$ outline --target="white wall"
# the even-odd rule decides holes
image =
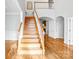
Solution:
[[[49,30],[48,33],[49,36],[55,38],[64,38],[64,19],[60,18],[55,19],[47,18],[47,19],[49,23],[45,26],[49,26],[47,29]]]
[[[18,4],[17,0],[5,0],[5,8],[6,10],[4,11],[9,12],[20,12],[21,10],[21,9]]]
[[[18,24],[20,20],[20,14],[6,14],[5,17],[5,39],[8,40],[17,40],[18,32],[17,33],[18,25]]]
[[[25,12],[25,0],[18,0],[18,2],[23,12],[24,10]]]
[[[20,17],[20,15],[6,15],[5,18],[6,18],[5,23],[6,26],[5,29],[8,30],[16,31],[17,29],[18,24]]]
[[[71,0],[54,0],[54,5],[53,9],[36,9],[38,14],[40,17],[45,16],[51,17],[52,18],[56,18],[58,16],[62,16],[66,18],[68,17],[72,17],[73,15],[73,1]]]
[[[49,28],[48,35],[51,37],[55,38],[55,32],[54,28],[55,30],[54,19],[51,20],[49,20]]]
[[[23,21],[25,16],[25,0],[17,0],[18,3],[21,9],[21,21]]]
[[[6,0],[5,3],[5,9],[6,7],[5,12],[5,39],[8,40],[17,40],[18,33],[17,32],[18,24],[21,20],[22,19],[21,14],[22,11],[17,1],[18,0]]]
[[[13,12],[17,11],[18,13],[18,7],[17,9],[16,4],[14,0],[9,1],[11,0],[5,0],[5,8],[6,10],[4,11],[9,12],[15,11]],[[14,9],[13,10],[13,8],[14,8]]]
[[[70,18],[66,18],[65,22],[64,31],[64,43],[69,44],[71,44],[72,46],[73,42],[73,23],[72,25],[73,20],[71,16]]]
[[[54,8],[57,16],[72,17],[73,15],[73,0],[54,0],[55,4],[54,2]]]
[[[55,10],[53,9],[36,9],[37,13],[39,17],[48,17],[54,19],[56,17]]]

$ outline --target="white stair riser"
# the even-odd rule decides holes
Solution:
[[[27,23],[31,24],[35,24],[35,22],[31,21]]]
[[[35,29],[35,26],[27,26],[30,27],[34,27]]]
[[[36,29],[25,29],[28,31],[36,31]]]
[[[28,24],[28,26],[35,26],[35,24]]]
[[[36,28],[26,28],[26,30],[36,30]]]

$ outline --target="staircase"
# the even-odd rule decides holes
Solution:
[[[20,55],[39,55],[43,53],[43,51],[41,47],[40,41],[37,28],[36,26],[35,19],[34,17],[27,17],[25,18],[24,27],[23,36],[19,45],[17,53]]]

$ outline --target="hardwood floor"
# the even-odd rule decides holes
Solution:
[[[61,39],[61,40],[60,39],[57,39],[56,40],[49,37],[47,40],[45,40],[45,49],[47,50],[45,51],[45,55],[18,55],[16,51],[15,52],[13,55],[9,54],[10,48],[12,47],[12,48],[16,48],[17,45],[17,41],[9,41],[9,40],[7,40],[5,41],[5,46],[6,46],[5,52],[6,51],[6,56],[7,58],[6,59],[73,59],[73,49],[72,49],[72,46],[64,44],[64,40]],[[15,46],[14,44],[16,44]],[[15,50],[17,50],[15,49]],[[10,46],[9,45],[10,45]],[[13,45],[14,45],[14,46]],[[8,55],[7,55],[8,54]]]
[[[65,45],[63,40],[56,40],[52,39],[54,40],[50,39],[49,37],[50,40],[47,40],[46,42],[46,46],[47,48],[46,53],[49,54],[56,57],[54,58],[57,59],[55,58],[59,59],[72,59],[72,49],[70,47],[72,46],[68,47]],[[47,52],[48,52],[49,53],[47,53]],[[51,58],[50,57],[50,59],[51,59]]]

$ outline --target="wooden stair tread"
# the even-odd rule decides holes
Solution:
[[[26,42],[24,43],[29,42],[39,42],[39,39],[22,39],[21,42]]]
[[[26,44],[20,43],[19,46],[20,44],[19,48],[25,47],[30,48],[40,48],[40,44],[38,43],[37,45],[36,43]]]
[[[33,43],[28,42],[25,44],[25,42],[20,44],[20,45],[24,44],[22,45],[40,45],[40,43],[36,42],[31,42]]]
[[[35,30],[29,30],[25,29],[24,32],[25,33],[37,33],[37,31]]]
[[[21,42],[21,44],[28,44],[35,43],[33,44],[38,43],[40,42]]]
[[[38,35],[38,31],[37,33],[36,31],[31,33],[31,31],[29,32],[25,32],[22,34],[29,35],[35,35],[33,34],[37,35],[36,34]]]
[[[38,35],[36,34],[34,35],[23,35],[23,37],[38,37]]]
[[[31,38],[33,39],[29,38],[31,39],[26,38],[28,39],[23,39],[20,41],[38,41],[40,39],[36,38]]]
[[[37,50],[39,49],[35,50],[18,50],[18,54],[21,55],[30,55],[28,54],[32,55],[35,55],[42,54],[42,50],[41,49]]]
[[[39,50],[40,49],[41,50],[43,48],[31,48],[23,47],[17,50]]]
[[[23,39],[30,39],[28,38],[33,39],[35,38],[36,39],[40,37],[37,35],[23,35]]]

